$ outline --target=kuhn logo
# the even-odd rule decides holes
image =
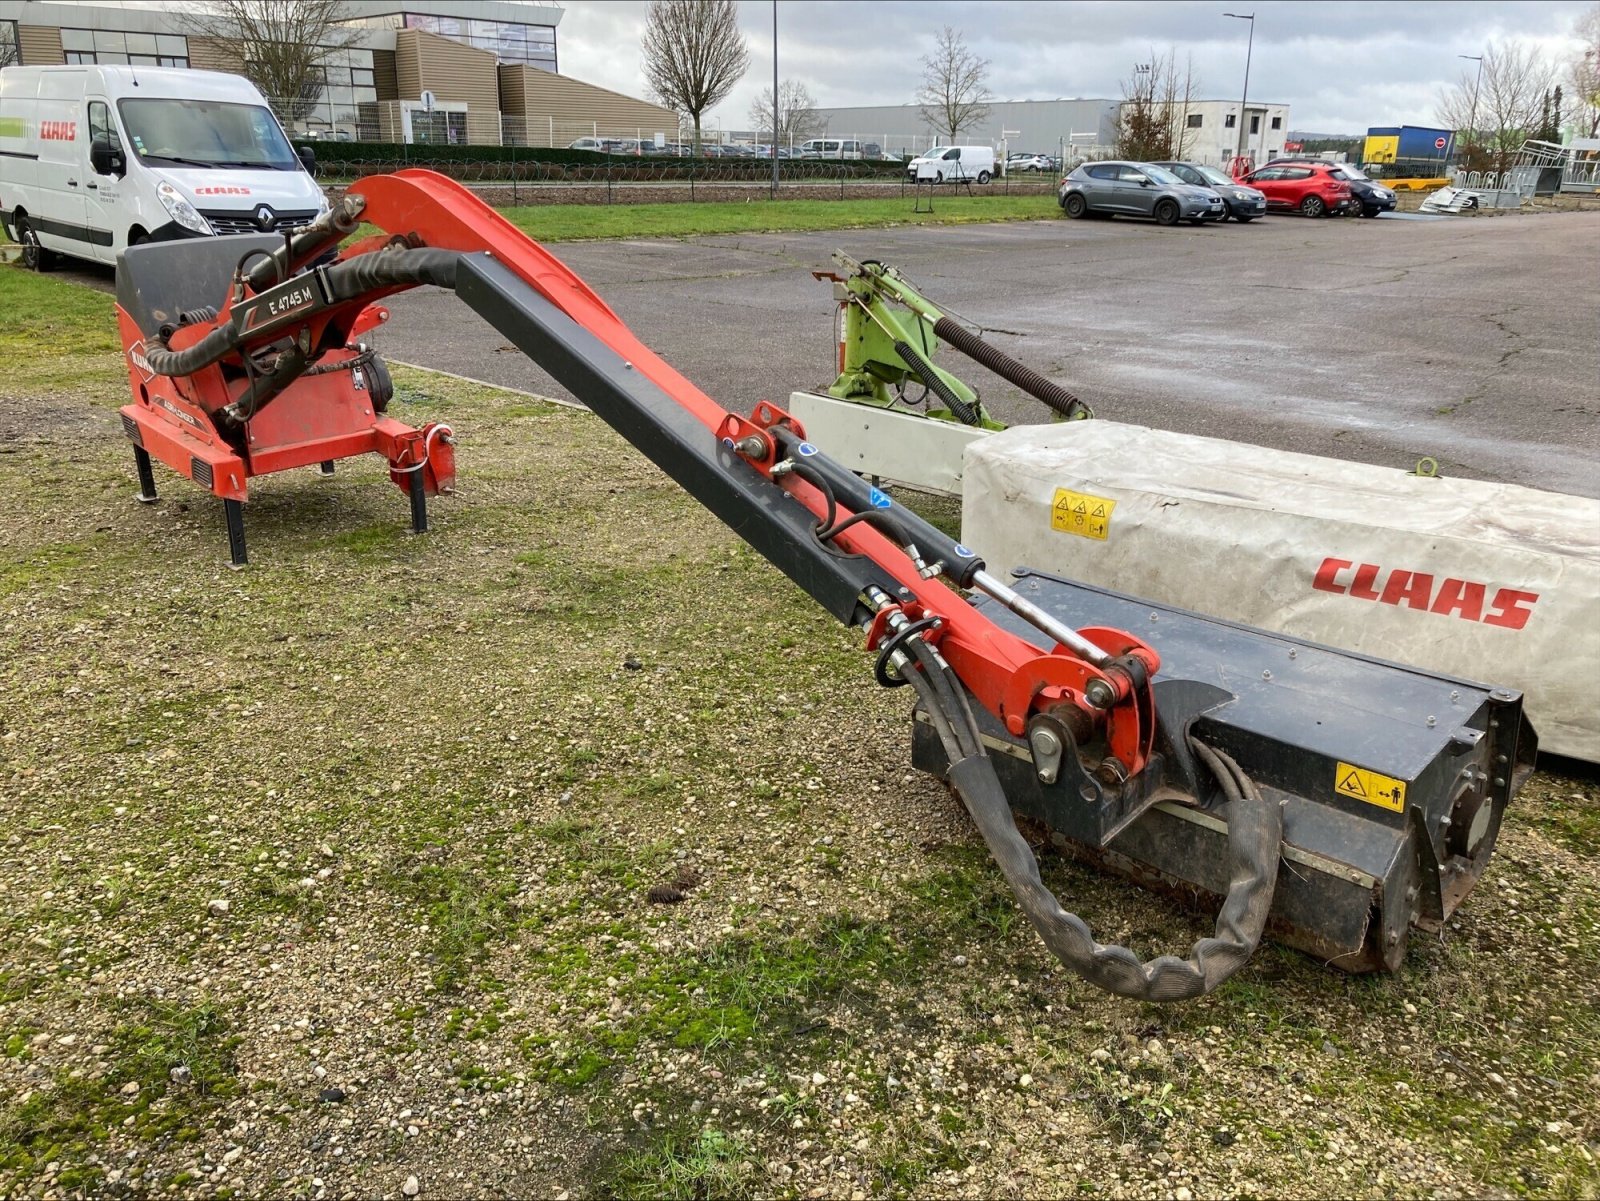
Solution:
[[[76,123],[72,121],[41,121],[40,128],[40,136],[42,140],[64,140],[71,141],[76,139]]]
[[[194,188],[195,195],[250,195],[251,191],[248,187],[238,186],[207,186]]]
[[[1436,580],[1435,575],[1328,557],[1323,560],[1313,579],[1314,589],[1395,606],[1430,612],[1515,630],[1525,628],[1540,593],[1507,587],[1497,588],[1491,599],[1488,584],[1452,577]]]

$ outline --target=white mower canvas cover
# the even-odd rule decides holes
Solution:
[[[966,449],[962,535],[998,576],[1023,565],[1206,614],[1468,679],[1521,690],[1543,750],[1600,763],[1600,501],[1510,485],[1440,478],[1100,420],[1018,427],[971,443]]]

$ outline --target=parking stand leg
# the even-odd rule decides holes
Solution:
[[[140,491],[135,498],[142,503],[154,503],[158,498],[154,481],[150,456],[142,446],[134,446],[134,451]]]
[[[241,502],[230,499],[224,499],[224,504],[231,564],[232,569],[240,569],[247,565],[247,556],[242,506]]]

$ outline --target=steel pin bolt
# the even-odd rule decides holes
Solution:
[[[1428,715],[1425,722],[1427,727],[1431,728],[1436,726],[1437,722],[1435,715]]]
[[[1266,681],[1271,681],[1273,677],[1270,670],[1263,670],[1262,675],[1262,679]]]

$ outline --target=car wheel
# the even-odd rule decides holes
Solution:
[[[1178,204],[1170,200],[1166,200],[1157,204],[1154,211],[1154,216],[1157,223],[1166,226],[1174,225],[1179,221],[1180,213]]]
[[[17,216],[14,223],[16,238],[21,248],[21,263],[24,268],[39,272],[47,272],[53,270],[57,262],[55,253],[43,248],[38,239],[37,233],[33,230],[26,217]]]
[[[942,170],[936,172],[936,182],[940,183],[944,182],[944,174]]]
[[[1203,217],[1199,218],[1190,218],[1189,223],[1193,226],[1197,227],[1202,225],[1206,222],[1206,218]]]
[[[1327,210],[1326,204],[1320,197],[1312,195],[1304,198],[1299,207],[1302,214],[1308,217],[1319,217],[1324,215]]]
[[[1380,210],[1376,207],[1369,207],[1362,210],[1362,216],[1366,218],[1374,218],[1379,215]]]
[[[1235,216],[1235,220],[1240,224],[1248,223],[1256,219],[1255,216]]]
[[[981,185],[985,185],[989,183],[991,179],[991,174],[987,171],[980,171],[975,181]]]
[[[1088,208],[1085,198],[1080,194],[1072,193],[1065,197],[1062,203],[1063,209],[1068,217],[1074,219],[1081,219],[1086,215]]]

